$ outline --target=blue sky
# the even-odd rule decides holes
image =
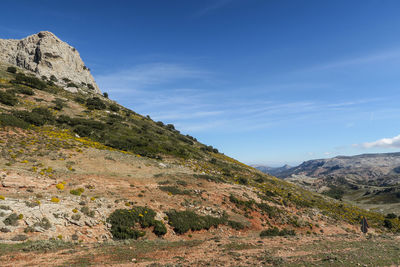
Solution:
[[[370,1],[256,0],[233,0],[85,1],[3,1],[0,22],[0,38],[21,38],[42,30],[48,30],[78,49],[86,64],[90,69],[102,91],[108,92],[111,98],[143,115],[149,115],[155,120],[174,124],[181,132],[195,136],[200,141],[218,148],[221,152],[247,163],[262,163],[275,166],[287,163],[294,165],[308,159],[365,153],[398,151],[400,147],[400,15],[400,1]]]

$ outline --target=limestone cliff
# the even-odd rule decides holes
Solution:
[[[101,93],[90,71],[85,65],[80,56],[77,50],[68,44],[62,41],[52,33],[47,31],[42,31],[37,34],[32,35],[20,40],[6,39],[0,39],[0,61],[8,63],[33,72],[39,76],[45,76],[50,79],[51,76],[56,77],[59,84],[66,85],[69,83],[73,83],[96,93]],[[76,91],[76,87],[66,87],[67,90]]]

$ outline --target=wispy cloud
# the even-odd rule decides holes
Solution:
[[[234,0],[213,0],[211,4],[210,4],[198,11],[195,15],[196,17],[200,17],[208,14],[218,9],[220,9],[226,6],[232,2]]]
[[[367,64],[372,63],[383,62],[389,60],[398,59],[400,56],[400,49],[389,50],[376,52],[357,57],[349,58],[331,62],[324,63],[300,70],[300,72],[303,72],[328,70],[336,68],[340,68]]]
[[[369,148],[400,148],[400,135],[390,138],[383,138],[373,142],[368,142],[360,144],[357,144],[353,145],[354,147]]]
[[[269,128],[302,123],[325,123],[330,118],[341,121],[342,125],[348,122],[349,113],[353,115],[352,121],[356,121],[357,111],[363,106],[382,101],[376,98],[325,102],[320,100],[303,100],[294,101],[271,99],[267,91],[259,90],[253,91],[247,88],[236,88],[230,84],[219,87],[218,74],[189,65],[159,62],[155,63],[138,65],[130,69],[95,77],[100,87],[109,93],[111,98],[116,98],[121,103],[144,115],[149,114],[153,119],[162,121],[166,123],[172,123],[181,131],[191,133],[205,131],[234,132],[262,131]],[[188,87],[182,87],[183,83]]]
[[[165,63],[153,63],[149,64],[142,64],[130,69],[110,74],[97,76],[97,80],[101,83],[107,85],[112,85],[117,84],[121,85],[120,92],[122,87],[131,90],[132,88],[139,89],[152,85],[163,84],[173,81],[184,79],[186,79],[203,77],[208,74],[203,71],[179,64]]]

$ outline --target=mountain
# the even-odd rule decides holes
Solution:
[[[77,50],[73,47],[62,41],[52,33],[47,31],[42,31],[38,33],[19,40],[0,39],[0,61],[16,66],[35,73],[38,77],[50,80],[64,87],[67,91],[76,92],[81,88],[97,93],[101,93],[87,66],[83,62]]]
[[[371,235],[400,231],[400,223],[397,216],[386,218],[383,214],[364,210],[354,205],[313,192],[259,171],[219,152],[217,148],[198,142],[196,138],[183,134],[172,125],[154,121],[148,116],[143,116],[80,84],[74,91],[64,82],[55,83],[41,72],[43,60],[50,58],[40,44],[49,42],[48,49],[57,50],[60,44],[51,33],[42,32],[25,39],[30,43],[25,62],[11,65],[9,56],[0,65],[0,262],[6,266],[105,266],[114,265],[165,266],[170,265],[195,266],[235,266],[239,265],[256,266],[284,264],[295,266],[317,261],[325,261],[328,255],[318,247],[316,255],[310,258],[298,257],[293,255],[309,255],[309,242],[337,243],[342,250],[347,239],[345,250],[353,253],[354,240],[366,240],[359,237],[359,223],[361,216],[367,217]],[[69,72],[70,79],[81,79],[82,69],[59,65],[61,69]],[[60,53],[56,61],[78,54],[66,45],[66,50]],[[0,51],[9,51],[11,43],[17,43],[16,54],[20,43],[9,40],[0,44]],[[52,62],[54,76],[63,77],[65,73],[58,73]],[[297,250],[302,243],[307,254]],[[266,241],[267,236],[278,238]],[[271,243],[278,247],[271,251]]]
[[[387,211],[400,211],[400,153],[383,153],[379,154],[365,154],[353,156],[339,156],[327,159],[319,159],[307,161],[295,167],[275,173],[276,176],[300,185],[305,188],[319,192],[323,192],[336,198],[343,198],[358,204],[366,208],[372,208]]]
[[[292,168],[292,167],[286,164],[284,166],[280,167],[271,167],[263,165],[251,165],[251,167],[253,167],[263,172],[271,175],[275,175],[286,171]]]

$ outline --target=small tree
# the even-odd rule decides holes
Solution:
[[[106,92],[104,92],[103,95],[105,98],[108,98],[108,93]]]

